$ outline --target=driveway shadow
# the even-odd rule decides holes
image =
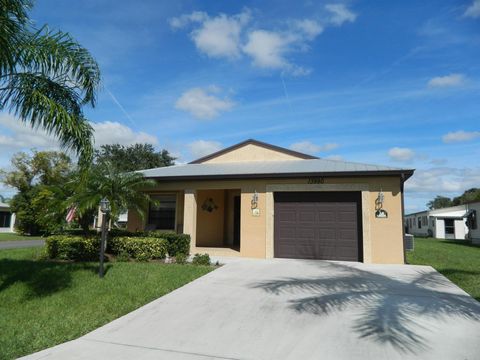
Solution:
[[[288,307],[300,313],[307,313],[324,316],[344,311],[348,308],[362,310],[356,318],[352,329],[360,338],[372,340],[382,344],[389,344],[400,352],[409,353],[416,353],[427,350],[429,346],[422,332],[432,330],[426,326],[429,319],[444,320],[450,318],[480,320],[480,304],[467,295],[445,292],[445,287],[451,285],[447,279],[436,272],[420,269],[409,280],[402,280],[339,263],[327,262],[321,262],[316,266],[321,266],[326,276],[298,278],[285,278],[260,282],[250,285],[273,294],[289,293],[296,296],[289,303]],[[303,294],[309,295],[304,297],[298,296]]]
[[[46,296],[61,291],[70,287],[72,283],[72,279],[75,272],[88,270],[98,274],[98,265],[91,263],[75,263],[29,260],[0,259],[0,292],[3,291],[16,283],[24,283],[27,287],[26,299]],[[111,266],[108,263],[105,267],[105,274]]]

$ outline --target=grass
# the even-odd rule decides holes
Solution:
[[[430,265],[472,296],[476,300],[480,301],[480,246],[473,245],[463,241],[444,240],[432,238],[423,238],[415,237],[415,250],[412,252],[407,252],[407,260],[409,264],[424,265]]]
[[[96,263],[65,263],[37,260],[42,249],[35,248],[0,250],[0,359],[11,359],[37,351],[78,337],[115,319],[211,271],[213,267],[154,263],[126,262],[107,263],[105,279],[99,279],[97,274],[98,268]]]
[[[41,239],[41,237],[39,236],[37,236],[21,235],[14,233],[0,233],[0,242],[3,241],[7,241],[26,240],[34,240]]]

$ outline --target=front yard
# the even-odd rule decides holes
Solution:
[[[9,359],[21,356],[76,338],[125,314],[211,271],[214,267],[140,262],[122,262],[106,263],[107,270],[104,280],[98,278],[98,268],[96,263],[79,263],[44,261],[38,259],[41,249],[29,249],[0,250],[0,359]]]
[[[36,240],[41,239],[41,237],[39,236],[37,236],[21,235],[14,233],[0,233],[0,241],[8,241],[27,240]]]
[[[480,302],[480,246],[475,246],[463,241],[455,241],[415,237],[415,251],[411,252],[407,252],[407,261],[409,264],[424,265],[430,265],[472,296]]]

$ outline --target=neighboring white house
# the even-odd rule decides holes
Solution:
[[[0,202],[0,233],[13,233],[14,231],[15,218],[15,214],[11,212],[9,205],[5,203]]]
[[[429,236],[442,239],[472,239],[473,242],[480,242],[480,233],[477,222],[477,214],[480,214],[480,202],[467,204],[434,210],[428,210],[411,214],[405,215],[405,224],[406,232],[418,236]]]

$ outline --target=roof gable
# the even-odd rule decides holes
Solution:
[[[251,139],[247,140],[219,151],[190,162],[190,164],[213,163],[231,163],[240,162],[263,161],[277,161],[294,160],[317,159],[317,157],[266,143]]]

